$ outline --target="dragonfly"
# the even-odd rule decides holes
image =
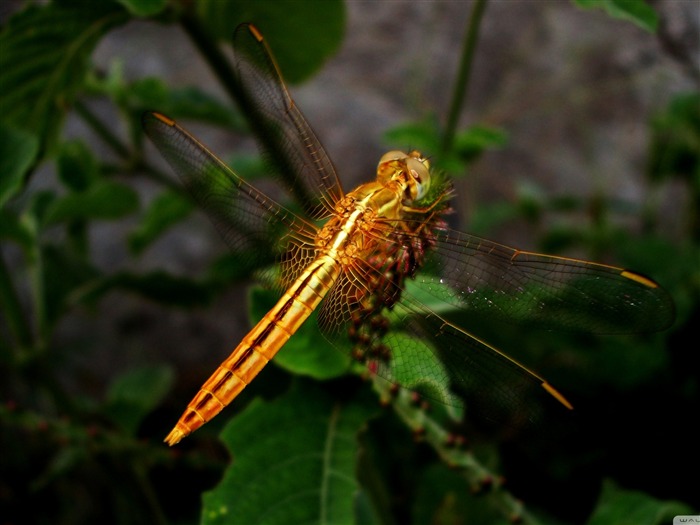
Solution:
[[[493,318],[546,328],[603,333],[626,333],[663,330],[672,324],[675,311],[670,297],[654,280],[634,271],[604,264],[516,249],[449,228],[447,220],[452,192],[449,182],[431,167],[429,159],[418,151],[389,151],[379,159],[375,180],[345,193],[333,163],[289,93],[278,66],[260,31],[253,24],[242,24],[234,33],[234,66],[239,102],[281,187],[299,204],[284,204],[247,182],[174,120],[158,112],[145,112],[141,120],[145,132],[179,177],[200,207],[207,213],[235,255],[255,268],[267,265],[271,252],[277,265],[276,282],[282,293],[277,303],[264,315],[202,386],[164,441],[172,446],[219,414],[256,376],[315,311],[319,329],[331,345],[347,351],[373,373],[402,387],[411,382],[403,377],[428,377],[448,385],[457,394],[441,401],[458,404],[464,399],[488,397],[518,413],[528,410],[526,393],[534,390],[570,409],[572,404],[541,376],[453,320],[452,311],[482,319]]]

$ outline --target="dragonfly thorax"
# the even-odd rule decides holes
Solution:
[[[406,185],[406,199],[413,201],[421,199],[428,191],[430,184],[430,165],[428,159],[422,156],[420,152],[413,150],[408,153],[402,151],[394,150],[386,153],[381,157],[377,167],[377,182],[385,184],[392,180],[403,181]]]

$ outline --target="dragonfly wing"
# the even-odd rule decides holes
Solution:
[[[446,305],[425,295],[424,291],[411,280],[400,293],[400,300],[390,309],[364,309],[366,297],[378,292],[368,290],[365,283],[381,277],[380,272],[365,265],[358,265],[353,275],[343,273],[325,299],[318,318],[322,333],[331,344],[366,365],[371,372],[397,385],[417,392],[430,399],[449,405],[465,408],[481,422],[488,421],[515,430],[527,427],[539,421],[548,406],[555,405],[571,408],[569,402],[542,378],[526,367],[474,335],[449,321],[440,309]],[[392,296],[390,283],[382,292]],[[447,305],[447,311],[454,309]]]
[[[261,266],[274,261],[273,256],[279,256],[288,246],[291,232],[296,243],[312,243],[316,229],[290,211],[247,183],[189,133],[172,120],[158,113],[148,112],[142,116],[142,124],[146,133],[180,178],[195,200],[208,215],[236,255],[243,257],[249,264]],[[271,246],[271,239],[275,239],[276,244]]]
[[[306,213],[314,219],[324,219],[333,212],[334,204],[343,197],[343,192],[334,167],[325,150],[291,97],[271,52],[257,29],[249,24],[242,24],[236,30],[234,37],[235,65],[240,93],[241,107],[254,131],[266,157],[287,189],[303,206]]]
[[[432,275],[418,275],[416,285],[427,293],[454,307],[466,310],[477,319],[486,317],[520,322],[546,329],[562,329],[601,333],[626,333],[659,331],[671,325],[675,316],[673,303],[667,292],[650,279],[632,271],[616,267],[569,258],[546,255],[519,250],[467,234],[451,230],[445,230],[437,233],[432,262],[427,264]]]

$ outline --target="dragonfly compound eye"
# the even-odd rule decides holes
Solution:
[[[430,174],[429,165],[427,159],[422,159],[410,157],[406,161],[406,165],[409,171],[409,175],[412,179],[408,182],[411,189],[412,198],[415,200],[419,200],[426,195],[430,185]]]

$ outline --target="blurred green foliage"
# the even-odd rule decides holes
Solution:
[[[139,115],[147,109],[240,131],[247,126],[235,107],[195,87],[172,89],[158,77],[126,81],[118,61],[107,71],[95,71],[90,59],[95,47],[111,31],[138,18],[182,26],[214,70],[221,67],[207,51],[219,42],[228,46],[232,27],[251,19],[262,29],[289,81],[308,79],[339,47],[345,22],[344,5],[338,1],[253,2],[137,0],[105,1],[58,0],[45,3],[29,3],[6,21],[0,32],[0,365],[2,376],[0,415],[0,520],[4,523],[344,523],[563,523],[561,502],[579,501],[578,522],[592,524],[667,523],[674,514],[697,512],[699,502],[689,486],[697,469],[697,448],[686,425],[699,406],[698,359],[686,342],[697,340],[693,327],[700,319],[700,98],[696,92],[675,97],[667,109],[652,117],[647,172],[650,195],[641,235],[631,235],[613,218],[626,213],[624,204],[599,194],[587,201],[567,196],[552,197],[532,186],[519,187],[517,199],[473,210],[473,233],[485,234],[503,224],[519,221],[542,226],[541,249],[553,252],[580,250],[595,257],[601,254],[653,276],[667,288],[676,301],[678,320],[673,330],[663,334],[602,339],[570,334],[530,335],[504,327],[492,330],[493,343],[516,341],[554,382],[564,384],[579,403],[601,407],[596,420],[584,418],[579,428],[589,429],[549,444],[484,442],[466,448],[449,414],[425,411],[408,397],[396,398],[393,411],[379,409],[369,391],[345,375],[349,365],[343,357],[326,351],[314,323],[308,323],[276,361],[298,378],[274,369],[269,384],[256,391],[266,399],[239,399],[244,411],[232,416],[221,436],[229,455],[206,430],[189,438],[181,448],[169,450],[158,440],[183,407],[165,402],[176,381],[173,367],[160,362],[133,368],[97,390],[76,388],[69,363],[97,349],[62,346],[58,329],[70,314],[111,300],[116,292],[135,294],[166,308],[192,309],[211,304],[230,283],[253,273],[228,256],[214,260],[200,278],[178,276],[163,269],[139,270],[139,256],[166,233],[178,228],[194,209],[180,187],[145,158]],[[470,167],[485,151],[508,146],[507,130],[477,123],[456,133],[451,146],[434,164],[452,177],[471,175]],[[104,222],[130,225],[125,248],[133,263],[107,272],[95,262],[91,231]],[[661,213],[652,197],[656,187],[678,184],[691,196],[681,235],[669,239],[658,231]],[[431,117],[397,126],[386,134],[387,142],[437,152],[444,141],[438,119]],[[600,7],[653,33],[658,21],[655,12],[641,0],[574,0],[581,8]],[[103,160],[85,140],[64,136],[64,123],[73,113],[113,152],[114,164]],[[108,102],[128,130],[124,142],[84,102],[91,97]],[[269,291],[254,289],[250,298],[251,317],[258,319],[274,300]],[[546,214],[579,216],[583,211],[591,220],[544,227]],[[52,166],[56,181],[48,190],[31,183],[44,166]],[[137,190],[140,180],[157,185],[158,194],[146,204]],[[633,455],[639,463],[633,467],[616,459]],[[511,472],[511,484],[504,487],[499,473]],[[632,485],[646,492],[618,488]]]

